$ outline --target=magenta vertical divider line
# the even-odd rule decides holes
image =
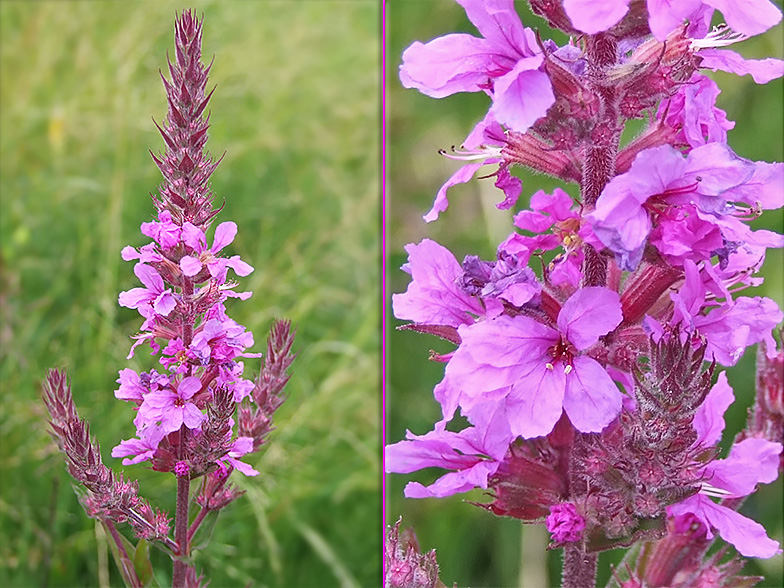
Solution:
[[[382,517],[382,551],[384,547],[384,539],[386,528],[386,492],[384,466],[386,390],[386,289],[386,168],[386,122],[385,118],[386,110],[386,25],[385,0],[382,0],[381,11],[381,128],[382,135],[381,140],[381,277],[382,284],[381,293],[381,328],[382,334],[381,377],[382,400],[381,425],[381,450],[382,501],[381,505]],[[383,569],[384,561],[382,555],[382,583],[385,570]]]

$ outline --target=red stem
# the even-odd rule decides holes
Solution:
[[[190,479],[187,475],[177,477],[177,493],[175,523],[175,541],[177,544],[177,555],[174,559],[173,578],[172,583],[174,588],[179,588],[184,586],[185,582],[185,576],[187,565],[187,559],[190,555],[190,544],[188,534],[188,519]],[[185,426],[183,425],[180,430],[181,443],[185,431]]]

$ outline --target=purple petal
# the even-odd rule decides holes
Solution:
[[[202,262],[197,258],[189,255],[184,257],[180,260],[179,264],[182,271],[185,276],[190,277],[194,276],[199,273],[202,267]]]
[[[727,145],[720,143],[709,143],[694,149],[689,153],[682,177],[672,183],[672,187],[695,185],[694,191],[701,196],[710,197],[722,195],[734,188],[742,185],[753,177],[755,167],[753,162],[740,158]],[[723,198],[703,198],[699,203],[703,210],[710,212],[722,212],[725,204]],[[685,195],[680,202],[690,202],[693,195]],[[679,202],[678,197],[667,196],[667,202]],[[719,205],[714,207],[704,204],[715,201]]]
[[[213,245],[211,249],[213,254],[217,253],[226,246],[233,242],[237,232],[237,226],[234,222],[228,221],[222,223],[216,228],[213,241]]]
[[[613,381],[602,366],[593,359],[585,356],[580,356],[573,359],[573,368],[565,377],[565,384],[566,388],[563,402],[563,406],[570,420],[576,429],[585,433],[601,431],[615,419],[621,411],[623,396]]]
[[[202,388],[202,383],[199,377],[190,376],[183,379],[178,386],[177,391],[179,397],[183,400],[188,400]]]
[[[514,387],[514,393],[507,398],[507,412],[512,433],[527,439],[546,435],[550,433],[563,412],[563,402],[565,390],[565,375],[563,369],[549,369],[543,363],[529,374],[520,378]]]
[[[717,49],[702,49],[697,55],[703,59],[699,66],[714,71],[720,70],[738,75],[751,75],[753,80],[758,84],[765,84],[784,75],[784,61],[773,58],[768,58],[760,60],[747,60],[734,51]]]
[[[139,308],[139,306],[150,301],[151,295],[149,291],[145,288],[134,288],[130,290],[121,292],[118,297],[118,301],[119,305],[125,307],[133,309]]]
[[[192,403],[186,403],[182,408],[182,420],[183,424],[190,429],[197,429],[207,417],[207,415],[203,413]]]
[[[518,14],[515,9],[513,0],[456,0],[465,9],[467,16],[484,38],[491,42],[498,52],[509,56],[526,57],[538,52],[535,37],[532,31],[523,27]]]
[[[232,268],[237,275],[243,277],[248,275],[254,271],[253,267],[240,259],[240,256],[236,255],[238,256],[233,256],[226,261],[226,266]]]
[[[689,18],[702,4],[702,0],[647,0],[647,7],[649,15],[649,26],[656,39],[660,41],[664,41],[667,35]]]
[[[480,315],[484,312],[481,304],[474,298],[468,295],[459,288],[456,281],[462,274],[462,268],[449,250],[429,239],[424,239],[418,244],[407,244],[405,249],[408,254],[408,262],[403,268],[412,275],[412,280],[405,293],[392,295],[394,317],[425,324],[456,326],[474,323],[473,315]]]
[[[601,2],[594,0],[564,0],[563,5],[565,11],[575,28],[587,34],[594,34],[608,30],[622,19],[628,11],[629,0],[605,0]]]
[[[175,308],[177,304],[176,300],[170,291],[168,289],[159,295],[153,303],[153,308],[156,314],[163,316],[167,316]]]
[[[140,376],[132,369],[126,368],[119,371],[119,379],[116,381],[121,385],[115,392],[115,397],[122,400],[131,401],[129,400],[139,401],[143,400],[143,396],[147,391],[141,383]]]
[[[490,475],[494,474],[498,467],[499,463],[495,461],[491,462],[480,462],[469,469],[445,474],[433,484],[427,487],[415,482],[408,483],[403,494],[408,498],[440,498],[469,491],[475,488],[487,488],[488,484],[487,480]]]
[[[469,92],[480,91],[487,82],[488,78],[487,72],[494,64],[495,55],[492,45],[485,40],[466,34],[451,34],[434,39],[426,44],[415,42],[405,50],[402,56],[403,62],[400,67],[400,77],[402,85],[407,88],[416,88],[425,95],[435,98],[441,98],[460,92]]]
[[[496,368],[507,367],[525,372],[529,371],[528,364],[544,364],[543,358],[547,355],[547,349],[558,341],[559,336],[557,331],[529,317],[523,316],[511,317],[504,315],[494,320],[483,322],[468,326],[461,326],[458,330],[462,341],[458,353],[468,353],[473,360],[479,363],[485,363]]]
[[[734,401],[734,395],[732,387],[728,383],[726,372],[721,372],[716,383],[710,390],[703,403],[698,409],[694,417],[693,424],[698,436],[697,442],[707,447],[713,446],[717,444],[725,427],[724,415],[727,409]]]
[[[783,445],[759,438],[748,438],[733,445],[728,458],[711,461],[705,468],[708,483],[715,487],[730,492],[735,496],[747,496],[754,491],[758,483],[769,483],[776,480],[778,476],[779,457]]]
[[[134,268],[134,272],[137,277],[150,291],[157,294],[162,292],[164,289],[164,282],[156,270],[150,266],[140,263],[138,263]]]
[[[758,35],[766,31],[780,22],[782,18],[782,12],[768,0],[704,0],[704,3],[721,11],[729,27],[733,30],[748,36]]]
[[[569,341],[579,350],[584,350],[597,342],[599,337],[607,334],[620,324],[623,319],[619,294],[605,287],[587,287],[579,290],[569,298],[563,306],[558,316],[557,323],[560,330]]]
[[[130,246],[125,246],[121,252],[121,256],[123,260],[127,261],[135,259],[139,259],[140,253],[134,248]]]
[[[182,226],[182,230],[181,237],[184,243],[189,247],[195,250],[199,253],[202,253],[206,248],[206,237],[203,231],[191,223],[186,221]]]
[[[462,166],[454,173],[440,189],[436,197],[431,210],[423,217],[426,222],[433,222],[438,218],[439,214],[447,209],[449,203],[446,194],[447,190],[454,185],[461,183],[465,183],[472,179],[477,170],[487,163],[481,161]]]
[[[540,55],[519,60],[511,71],[496,80],[494,85],[493,104],[490,110],[497,121],[513,130],[524,133],[540,118],[545,116],[549,108],[555,101],[551,83],[547,74],[537,69],[541,64],[543,59]]]
[[[260,473],[248,464],[232,457],[227,456],[225,459],[237,470],[246,476],[252,477],[257,475]]]
[[[731,194],[732,200],[748,204],[752,206],[758,206],[765,210],[771,210],[781,208],[784,204],[784,163],[755,162],[755,169],[752,177],[742,185],[732,189]]]

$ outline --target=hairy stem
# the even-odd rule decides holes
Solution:
[[[615,168],[622,127],[620,123],[618,99],[614,85],[605,82],[607,68],[616,62],[617,41],[610,35],[599,34],[588,38],[586,44],[586,54],[591,67],[594,89],[600,100],[600,115],[589,142],[584,147],[583,175],[581,182],[581,198],[587,211],[592,210],[605,186],[615,174]],[[607,260],[588,244],[584,248],[583,277],[583,286],[605,286],[607,281]]]
[[[175,541],[177,545],[177,556],[174,560],[173,577],[173,587],[178,588],[184,586],[185,580],[185,574],[187,565],[186,561],[190,554],[190,546],[188,534],[189,502],[190,478],[186,475],[177,477],[177,494],[175,520]],[[180,446],[186,433],[186,426],[182,425],[180,431]]]
[[[598,557],[596,553],[589,553],[585,552],[582,545],[578,543],[570,543],[564,549],[564,562],[562,580],[562,588],[593,588],[596,582],[597,562]]]

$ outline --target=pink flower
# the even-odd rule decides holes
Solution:
[[[162,429],[155,427],[149,427],[139,432],[139,439],[124,440],[118,445],[112,449],[111,455],[116,458],[123,457],[127,457],[122,461],[123,465],[131,465],[152,459],[157,449],[160,442],[166,434]],[[127,456],[135,456],[129,460]]]
[[[428,487],[413,481],[406,486],[405,495],[410,498],[444,497],[476,488],[488,488],[488,477],[495,473],[502,460],[513,437],[509,429],[506,416],[501,408],[496,407],[487,411],[480,411],[476,415],[480,424],[463,429],[458,433],[445,430],[441,422],[435,430],[420,436],[407,431],[406,440],[385,447],[384,468],[387,473],[408,473],[431,467],[451,470]]]
[[[155,315],[166,316],[176,307],[177,302],[170,288],[164,289],[164,282],[156,270],[150,266],[140,263],[134,267],[134,272],[146,288],[134,288],[128,291],[121,292],[118,299],[120,305],[130,308],[138,309],[141,315],[148,319]]]
[[[164,210],[159,213],[159,220],[141,224],[141,233],[152,238],[156,241],[161,248],[165,249],[169,249],[176,246],[180,242],[181,227],[173,222],[170,211]]]
[[[441,325],[456,327],[462,324],[473,324],[475,316],[483,315],[484,310],[478,300],[464,292],[457,283],[463,274],[463,270],[450,251],[430,239],[424,239],[418,244],[410,244],[405,247],[409,258],[401,268],[413,277],[405,293],[392,295],[393,314],[400,319],[413,321],[420,324]]]
[[[633,270],[638,266],[646,243],[653,227],[658,226],[669,238],[657,235],[652,244],[662,246],[662,252],[670,261],[680,263],[687,258],[696,258],[688,251],[700,251],[718,243],[719,236],[730,243],[748,243],[771,247],[784,247],[784,238],[769,231],[752,231],[738,218],[746,213],[737,203],[745,204],[753,195],[780,208],[784,201],[774,204],[773,191],[781,185],[784,168],[763,162],[756,163],[740,158],[723,143],[708,143],[690,151],[685,158],[673,147],[665,145],[640,152],[627,172],[617,176],[608,183],[598,200],[594,212],[587,216],[598,239],[616,255],[616,260],[623,270]],[[685,215],[696,215],[691,231],[684,231],[682,227]],[[671,222],[682,226],[666,228]]]
[[[606,0],[599,2],[592,0],[563,0],[563,7],[575,28],[585,33],[594,34],[607,30],[619,22],[627,13],[630,0]]]
[[[218,278],[221,283],[225,281],[227,268],[232,268],[238,276],[247,276],[253,271],[253,267],[242,261],[238,255],[228,258],[219,257],[218,253],[226,246],[233,242],[237,232],[237,227],[234,222],[228,221],[221,224],[216,228],[212,247],[208,249],[206,243],[206,237],[201,229],[188,222],[184,223],[182,229],[182,241],[197,253],[197,257],[190,255],[184,256],[180,261],[180,267],[185,275],[189,277],[197,275],[201,270],[203,265],[207,265],[210,275],[214,278]]]
[[[730,298],[721,303],[714,302],[709,305],[706,301],[709,287],[704,282],[695,263],[687,260],[684,264],[685,282],[679,291],[670,295],[674,305],[673,315],[669,322],[671,326],[680,325],[684,337],[688,335],[704,337],[707,344],[705,359],[714,360],[725,366],[735,365],[749,345],[764,341],[768,350],[775,349],[775,342],[772,336],[772,331],[784,318],[784,314],[773,300],[762,297],[739,297],[734,300]],[[650,318],[645,321],[654,332],[660,331]]]
[[[157,428],[167,434],[179,430],[183,424],[190,429],[195,429],[199,427],[206,417],[197,406],[190,401],[195,394],[201,390],[202,384],[200,378],[191,376],[183,379],[178,385],[176,391],[169,387],[153,391],[146,395],[135,419],[134,423],[140,431],[152,426]]]
[[[710,20],[714,9],[720,10],[731,28],[747,36],[757,35],[767,30],[779,22],[782,16],[780,10],[768,0],[746,0],[742,2],[734,0],[647,0],[647,9],[651,31],[658,40],[663,41],[668,34],[687,21]],[[564,10],[577,30],[590,34],[594,34],[608,30],[618,23],[628,13],[630,0],[607,0],[600,2],[589,0],[563,0]]]
[[[670,127],[680,129],[674,139],[676,143],[686,144],[693,148],[712,142],[727,143],[727,131],[735,127],[735,123],[727,120],[725,112],[714,105],[720,92],[718,85],[711,79],[700,74],[694,74],[689,83],[682,85],[673,96],[661,102],[657,112],[657,118],[664,121]]]
[[[769,538],[761,525],[729,508],[713,502],[708,496],[741,497],[751,494],[759,483],[770,483],[778,477],[779,455],[782,451],[782,445],[758,438],[747,438],[733,445],[728,458],[714,460],[704,465],[699,472],[704,479],[700,492],[668,508],[668,514],[676,519],[676,523],[684,517],[694,516],[705,526],[707,539],[713,539],[712,529],[716,529],[722,538],[735,546],[743,556],[769,558],[781,551],[777,542]],[[727,381],[726,373],[722,372],[695,416],[694,425],[699,437],[694,444],[709,447],[717,445],[724,426],[724,413],[735,397]]]
[[[515,10],[513,0],[457,0],[465,9],[468,17],[485,38],[480,38],[465,34],[450,34],[433,40],[426,44],[415,42],[403,54],[403,63],[400,68],[400,76],[403,86],[417,89],[428,96],[440,98],[459,92],[485,91],[494,98],[490,111],[497,121],[516,131],[525,132],[536,120],[545,115],[554,100],[551,82],[542,68],[543,58],[532,30],[523,27]]]
[[[526,316],[500,316],[494,320],[460,326],[458,330],[462,342],[447,365],[445,379],[436,387],[435,396],[442,404],[445,420],[450,420],[458,405],[469,419],[478,406],[489,403],[504,403],[513,435],[530,438],[549,434],[564,411],[577,429],[584,432],[599,432],[620,413],[622,395],[603,367],[595,360],[582,353],[621,323],[622,315],[619,295],[607,288],[590,287],[579,290],[564,304],[557,318],[557,329]]]
[[[525,246],[530,252],[541,251],[549,251],[562,248],[564,252],[554,258],[548,266],[549,281],[555,285],[566,284],[577,287],[582,276],[581,267],[583,260],[582,244],[586,242],[594,246],[601,247],[601,242],[594,236],[590,225],[583,223],[581,211],[570,196],[560,188],[556,188],[551,196],[541,190],[531,195],[530,210],[522,210],[514,216],[514,223],[517,228],[533,233],[533,236],[514,234],[507,239],[503,246],[508,247],[513,241],[516,246]]]
[[[247,476],[255,476],[260,473],[249,465],[239,460],[239,458],[253,451],[253,439],[249,437],[238,437],[232,444],[228,453],[222,458],[217,461],[220,463],[225,462],[231,465],[235,469]]]
[[[505,199],[496,205],[498,209],[509,209],[516,203],[522,191],[522,181],[508,172],[509,161],[503,156],[503,147],[507,144],[505,130],[495,119],[492,112],[488,112],[484,119],[477,124],[462,144],[461,150],[455,150],[451,153],[442,152],[443,155],[451,159],[461,160],[469,162],[458,169],[439,189],[431,209],[423,218],[427,222],[433,222],[448,206],[447,192],[452,186],[470,181],[483,166],[499,164],[497,170],[485,177],[496,176],[495,186],[503,191]]]

